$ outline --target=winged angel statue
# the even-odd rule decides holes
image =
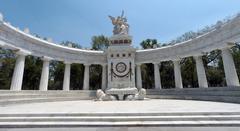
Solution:
[[[128,34],[129,30],[129,25],[127,23],[127,19],[128,18],[124,17],[124,11],[122,11],[122,15],[117,17],[118,18],[113,17],[109,15],[110,20],[111,19],[113,26],[114,24],[113,34],[115,35],[119,35]]]

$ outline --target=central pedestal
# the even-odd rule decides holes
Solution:
[[[141,92],[135,85],[135,57],[136,49],[131,46],[132,38],[132,37],[126,34],[118,34],[120,35],[115,35],[111,37],[110,38],[110,45],[107,50],[108,72],[107,76],[108,78],[108,84],[106,89],[98,94],[96,95],[102,97],[102,99],[106,99],[123,100],[129,100],[140,99],[140,95],[142,100],[142,94],[144,95],[145,90],[141,89]]]

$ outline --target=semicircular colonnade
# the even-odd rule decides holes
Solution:
[[[140,65],[144,63],[154,63],[155,89],[160,89],[162,88],[160,79],[159,66],[162,61],[173,61],[174,67],[175,84],[176,88],[183,88],[179,61],[183,58],[193,56],[196,62],[197,72],[199,87],[207,88],[208,84],[205,71],[202,60],[202,56],[211,51],[218,49],[222,51],[222,56],[227,86],[232,87],[239,87],[239,81],[233,59],[230,50],[235,44],[240,42],[240,16],[237,16],[230,21],[201,36],[184,42],[153,49],[139,50],[136,51],[135,60],[136,66],[136,82],[137,88],[142,88],[141,70]],[[52,60],[63,61],[65,64],[63,90],[69,90],[71,63],[79,63],[84,64],[85,68],[84,75],[84,82],[83,89],[88,90],[89,88],[89,66],[93,64],[99,64],[103,66],[102,81],[102,86],[107,86],[107,72],[106,68],[107,62],[107,53],[103,51],[98,51],[79,49],[69,47],[56,44],[50,41],[43,40],[30,34],[29,30],[22,31],[6,22],[1,17],[0,22],[0,47],[12,50],[17,54],[17,58],[15,66],[10,89],[13,90],[21,90],[24,70],[25,56],[30,55],[41,57],[43,61],[42,73],[40,83],[39,90],[45,91],[48,90],[49,62]],[[104,89],[107,87],[101,87]]]

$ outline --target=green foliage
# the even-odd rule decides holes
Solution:
[[[183,82],[183,86],[189,88],[191,88],[198,87],[197,74],[196,70],[195,61],[193,58],[194,57],[190,57],[182,59],[181,64],[181,73]]]
[[[91,73],[90,78],[90,90],[102,89],[101,88],[102,74],[102,66],[100,65],[91,65],[90,68],[90,75]]]
[[[0,48],[0,89],[10,89],[11,79],[13,73],[15,62],[16,61],[15,56],[13,52],[9,50],[7,50]]]
[[[76,43],[69,41],[65,41],[59,44],[70,47],[75,48],[81,49],[82,47],[82,46]]]
[[[63,62],[55,61],[51,61],[50,64],[49,87],[50,90],[62,90],[63,84],[64,75],[65,65]],[[71,64],[70,82],[70,89],[73,90],[82,89],[83,85],[83,80],[84,69],[83,65],[79,64]],[[73,47],[71,48],[82,48],[81,45],[78,44],[73,42],[67,41],[63,42],[62,41],[61,45]]]
[[[169,61],[164,61],[166,62],[161,62],[160,71],[161,80],[162,88],[173,88],[175,87],[174,78],[174,74],[173,76],[174,72],[173,63]]]
[[[102,72],[102,66],[100,65],[91,65],[90,68],[90,89],[93,90],[99,89],[101,88]],[[107,49],[109,45],[109,39],[103,35],[99,35],[101,36],[93,36],[92,39],[92,43],[91,41],[92,47],[92,49],[95,50],[101,50],[103,51]]]
[[[92,47],[92,49],[95,50],[103,50],[107,49],[107,48],[109,45],[109,39],[103,35],[99,35],[101,36],[93,36],[92,39],[92,43],[91,41]]]
[[[156,39],[145,39],[147,40],[143,40],[140,44],[143,49],[147,49],[160,47],[160,43],[159,45]]]
[[[37,57],[31,56],[27,56],[25,59],[25,66],[24,71],[23,84],[22,86],[23,90],[35,90],[39,89],[40,80],[42,68],[42,63],[43,63],[41,59]]]
[[[232,53],[235,65],[236,65],[236,68],[239,79],[240,77],[240,45],[239,44],[235,44],[237,45],[232,48]]]
[[[49,82],[49,90],[62,90],[63,80],[64,74],[64,70],[65,66],[63,62],[55,61],[51,61],[50,64],[49,69],[50,67]]]
[[[142,80],[142,84],[144,88],[148,89],[152,89],[154,86],[154,67],[152,63],[147,63],[149,64],[142,64],[141,66]]]
[[[144,64],[141,66],[142,80],[143,87],[147,89],[152,89],[154,86],[154,68],[153,64],[149,63],[148,64]],[[147,49],[160,47],[160,46],[157,41],[156,39],[145,39],[147,40],[143,40],[140,44],[143,49]]]
[[[71,68],[70,83],[70,89],[73,90],[79,90],[83,89],[83,85],[84,73],[84,68],[83,64],[71,64]]]

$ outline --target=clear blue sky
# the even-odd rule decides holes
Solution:
[[[22,29],[28,27],[32,33],[36,33],[43,37],[49,37],[53,39],[53,41],[58,42],[69,40],[78,43],[84,47],[90,47],[91,37],[94,35],[101,35],[112,36],[112,25],[107,16],[110,15],[115,16],[120,15],[122,10],[124,10],[130,25],[130,33],[134,39],[134,46],[138,46],[141,41],[147,38],[154,38],[161,42],[167,42],[188,31],[195,31],[204,27],[204,26],[214,24],[216,21],[237,13],[240,11],[240,0],[0,0],[0,11],[4,16],[5,20],[9,22],[13,25]]]

